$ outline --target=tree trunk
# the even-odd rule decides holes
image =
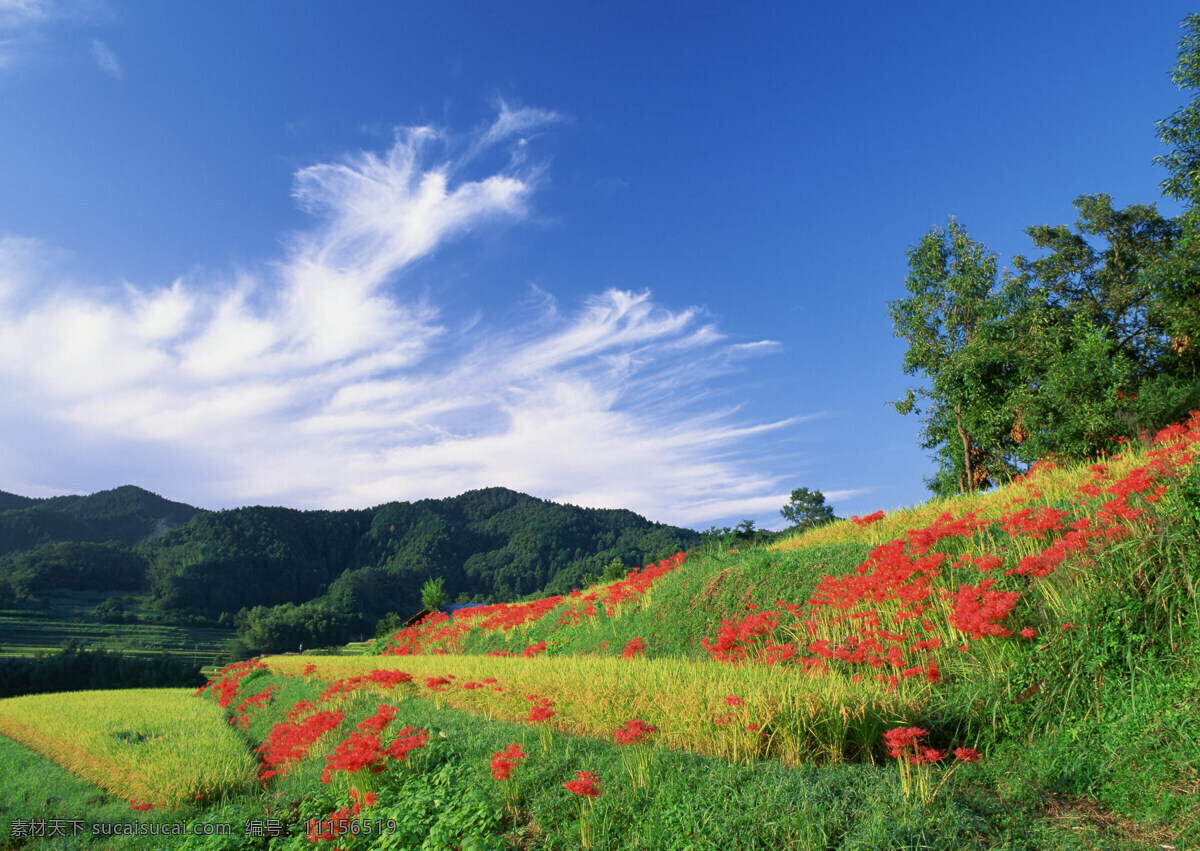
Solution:
[[[970,493],[974,493],[974,479],[970,448],[971,441],[962,424],[961,401],[955,407],[956,424],[958,432],[962,441],[964,453],[965,475],[967,488]]]

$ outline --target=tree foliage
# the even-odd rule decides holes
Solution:
[[[889,305],[897,334],[909,343],[902,369],[923,379],[896,404],[897,411],[922,415],[921,446],[932,451],[939,467],[929,486],[939,494],[968,491],[1002,481],[1046,454],[1081,459],[1105,454],[1116,439],[1130,439],[1178,420],[1200,405],[1200,148],[1200,14],[1186,17],[1174,80],[1192,99],[1158,126],[1160,139],[1172,149],[1156,160],[1169,170],[1163,193],[1188,205],[1179,219],[1164,218],[1152,203],[1116,208],[1107,194],[1083,195],[1073,202],[1079,216],[1074,226],[1040,225],[1026,229],[1038,256],[1014,256],[1014,272],[997,273],[996,257],[953,220],[945,231],[934,229],[909,251],[908,297]]]
[[[780,509],[780,514],[791,526],[804,529],[826,524],[835,520],[832,506],[827,505],[824,494],[818,490],[811,491],[806,487],[800,487],[791,492],[789,502]]]

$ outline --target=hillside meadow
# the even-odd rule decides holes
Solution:
[[[0,730],[38,753],[6,741],[0,749],[3,832],[12,847],[164,847],[163,836],[33,836],[38,819],[112,820],[117,799],[129,824],[184,826],[170,848],[626,848],[1053,849],[1200,848],[1200,476],[1195,463],[1200,413],[1190,419],[1097,464],[1060,466],[1044,461],[1012,486],[830,524],[767,546],[711,547],[655,562],[620,579],[555,596],[436,615],[353,653],[269,656],[226,667],[195,693],[175,690],[94,693],[87,705],[70,693],[0,701]],[[182,751],[166,745],[184,705],[198,707]],[[124,772],[116,785],[92,769],[103,760]],[[219,766],[232,772],[199,782],[194,772]],[[37,800],[56,781],[64,793]]]

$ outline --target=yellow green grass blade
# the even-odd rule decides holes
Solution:
[[[929,684],[913,682],[890,692],[877,683],[864,681],[854,684],[842,675],[810,676],[769,666],[732,666],[707,660],[687,660],[676,658],[620,659],[573,656],[526,658],[444,654],[433,656],[379,657],[270,656],[264,660],[276,673],[299,674],[306,665],[315,664],[318,677],[332,679],[363,675],[375,669],[399,669],[415,678],[400,691],[493,719],[521,722],[530,711],[529,695],[552,699],[555,716],[543,723],[567,733],[611,739],[616,728],[635,717],[661,728],[655,739],[662,746],[736,759],[771,757],[792,765],[813,760],[832,763],[844,759],[868,759],[879,729],[912,717],[929,701]],[[444,690],[434,691],[423,686],[427,677],[455,677]],[[492,677],[503,690],[462,688],[469,681],[480,682]],[[743,702],[734,706],[725,701],[731,694]]]
[[[130,689],[30,695],[0,700],[0,733],[46,756],[81,777],[125,799],[167,808],[199,797],[207,801],[254,783],[255,760],[214,702],[195,698],[190,689]]]

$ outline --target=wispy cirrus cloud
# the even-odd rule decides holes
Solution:
[[[116,54],[109,46],[99,39],[93,39],[91,43],[91,54],[101,72],[114,79],[121,80],[124,76],[124,70]]]
[[[105,0],[0,0],[0,71],[15,65],[22,60],[36,53],[46,40],[45,31],[54,24],[64,22],[94,23],[110,17]],[[96,57],[96,48],[93,42],[92,53]]]
[[[0,240],[0,390],[17,403],[0,422],[10,438],[0,452],[0,474],[8,487],[32,493],[113,486],[113,470],[169,496],[211,506],[257,502],[335,508],[453,494],[475,487],[500,485],[575,504],[630,508],[655,519],[692,525],[735,515],[761,515],[779,508],[787,496],[754,447],[805,417],[779,422],[747,422],[733,405],[717,408],[706,393],[714,383],[775,344],[731,341],[701,310],[660,306],[649,293],[610,289],[574,305],[559,305],[553,296],[466,324],[408,289],[404,271],[481,226],[514,224],[528,218],[540,171],[520,155],[483,177],[467,177],[466,164],[488,150],[506,150],[560,118],[552,112],[501,106],[497,119],[464,138],[429,127],[400,129],[391,148],[303,168],[295,176],[294,196],[317,224],[292,236],[274,265],[226,281],[183,277],[167,286],[103,292],[55,279],[45,246],[10,236]]]

